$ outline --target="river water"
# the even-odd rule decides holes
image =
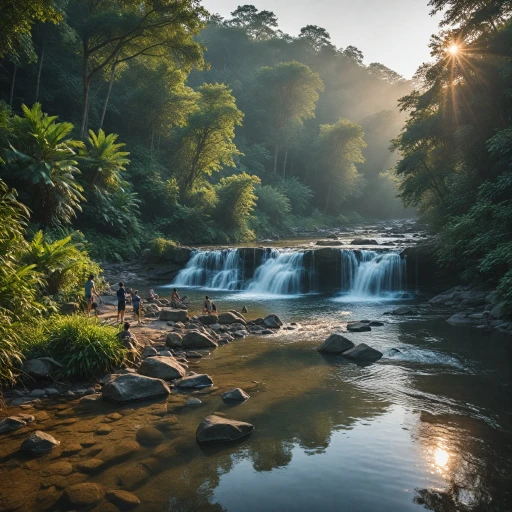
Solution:
[[[203,402],[200,406],[185,406],[188,395],[173,393],[169,399],[118,406],[100,401],[88,403],[58,399],[43,407],[49,417],[37,426],[62,441],[60,448],[38,460],[24,460],[16,450],[27,431],[2,437],[0,444],[0,510],[44,511],[43,488],[55,488],[56,493],[75,481],[101,482],[107,489],[126,487],[141,500],[140,512],[230,511],[257,512],[302,511],[398,512],[415,510],[508,512],[512,510],[511,338],[505,335],[452,326],[435,315],[396,317],[383,314],[399,305],[416,303],[387,295],[362,294],[354,285],[351,294],[270,295],[248,287],[244,290],[179,289],[192,298],[191,312],[199,312],[204,294],[210,293],[221,311],[248,307],[248,319],[275,312],[287,323],[298,322],[300,328],[266,337],[251,336],[219,348],[189,366],[191,370],[211,375],[215,387],[193,394]],[[356,343],[364,342],[382,351],[385,357],[373,364],[361,367],[338,356],[323,356],[315,348],[332,332],[343,331],[348,320],[381,320],[386,324],[369,332],[347,334]],[[256,426],[252,435],[234,445],[203,447],[195,443],[195,430],[204,417],[217,411]],[[98,456],[98,449],[135,439],[138,428],[152,425],[165,434],[159,446],[145,446],[97,472],[76,478],[78,463]],[[241,387],[252,397],[242,405],[225,406],[219,394],[234,387]],[[48,467],[61,461],[72,463],[73,474],[56,477]],[[85,441],[88,447],[74,455],[66,455],[65,448]],[[100,437],[96,429],[107,424],[113,430]],[[106,416],[118,411],[121,417],[113,422]],[[51,510],[70,510],[58,502]],[[156,291],[168,296],[169,286]]]

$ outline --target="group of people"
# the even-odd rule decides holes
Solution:
[[[119,287],[116,293],[118,304],[117,319],[117,323],[124,323],[125,312],[127,303],[131,303],[135,317],[139,326],[141,323],[140,314],[142,298],[139,295],[139,291],[134,289],[126,290],[123,282],[119,282]],[[87,314],[89,318],[92,310],[97,314],[97,304],[94,300],[94,297],[100,297],[95,287],[94,278],[95,276],[91,274],[85,284],[85,297],[87,305]],[[215,303],[211,300],[209,296],[206,296],[203,305],[203,314],[214,314],[218,311]],[[176,288],[174,288],[171,299],[171,306],[176,308],[183,304],[183,300],[180,296]],[[147,299],[150,302],[154,300],[158,300],[159,297],[151,287],[148,292]]]

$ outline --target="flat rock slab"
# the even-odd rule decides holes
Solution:
[[[355,347],[354,343],[348,339],[341,335],[337,333],[333,333],[319,346],[317,350],[322,353],[341,354]]]
[[[102,394],[104,399],[120,402],[134,401],[153,398],[161,396],[165,396],[170,394],[170,390],[168,386],[163,380],[145,376],[133,374],[120,375],[103,386]]]
[[[118,507],[122,510],[131,510],[137,507],[141,503],[138,497],[131,493],[123,490],[113,490],[106,493],[106,498],[112,503]]]
[[[64,492],[64,499],[68,504],[79,508],[92,506],[100,501],[105,496],[105,489],[101,484],[93,483],[81,483],[67,488]]]
[[[251,397],[246,392],[239,388],[235,388],[222,394],[223,401],[226,403],[240,403],[244,402]]]
[[[253,432],[254,426],[248,423],[229,419],[228,418],[212,415],[204,419],[199,426],[196,432],[196,438],[199,443],[222,442],[229,441],[233,441],[249,435]]]
[[[369,323],[357,322],[353,322],[355,323],[348,323],[347,326],[347,330],[353,332],[366,332],[371,331],[371,327],[370,327]]]
[[[27,438],[23,442],[20,448],[21,452],[29,454],[36,455],[48,452],[61,443],[52,436],[44,432],[40,431],[35,431]]]
[[[178,388],[200,388],[209,387],[213,385],[213,381],[208,375],[204,374],[196,374],[189,376],[185,377],[176,384]]]
[[[381,352],[363,343],[343,353],[342,356],[349,359],[357,361],[373,362],[379,360],[383,355]]]
[[[168,356],[155,356],[147,358],[143,361],[138,371],[140,375],[166,380],[170,380],[179,379],[185,376],[186,372],[184,368],[173,358]]]
[[[210,314],[212,315],[200,315],[197,319],[201,324],[206,325],[212,325],[218,323],[218,316],[214,314]]]
[[[179,309],[164,308],[160,310],[159,317],[160,321],[184,322],[188,321],[189,317],[188,316],[188,311]]]

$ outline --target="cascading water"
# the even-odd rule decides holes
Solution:
[[[266,249],[254,254],[237,249],[223,249],[225,250],[195,251],[184,269],[176,277],[173,286],[194,287],[217,290],[237,290],[266,295],[297,295],[302,293],[318,291],[318,274],[322,272],[322,262],[315,259],[315,251]],[[373,299],[382,298],[394,292],[399,292],[405,290],[405,259],[401,258],[399,253],[389,252],[384,253],[362,250],[341,250],[338,269],[337,286],[333,283],[332,289],[341,291],[345,299]],[[247,264],[248,270],[244,269],[244,260]]]
[[[242,289],[243,283],[243,262],[237,249],[225,249],[227,250],[199,251],[194,252],[190,260],[182,271],[180,271],[173,284],[177,286],[196,287],[201,287],[209,289],[226,290],[237,290]]]
[[[406,264],[405,259],[401,258],[400,254],[392,252],[384,253],[377,253],[373,251],[362,251],[361,259],[355,275],[352,287],[349,294],[354,297],[367,298],[381,298],[392,293],[403,291],[405,286]]]
[[[280,252],[274,249],[269,254],[261,265],[256,270],[253,280],[249,284],[247,290],[251,292],[256,293],[275,295],[296,295],[301,293],[301,289],[304,272],[304,252]]]

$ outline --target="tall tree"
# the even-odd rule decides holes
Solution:
[[[193,39],[203,26],[207,13],[197,0],[127,0],[121,3],[110,0],[73,0],[69,13],[69,22],[79,35],[82,43],[82,66],[83,100],[80,133],[82,137],[86,130],[90,88],[93,78],[106,68],[115,66],[141,56],[174,60],[177,66],[188,69],[192,66],[203,66],[203,54],[201,45]]]
[[[313,25],[307,25],[301,29],[298,37],[307,41],[308,41],[315,50],[315,51],[319,51],[323,48],[328,47],[333,48],[330,35],[324,28]]]
[[[253,5],[247,5],[240,6],[230,14],[234,17],[226,22],[228,26],[244,30],[248,35],[257,40],[264,40],[269,39],[275,36],[278,23],[277,18],[273,12],[265,10],[260,11]]]
[[[265,111],[265,119],[268,124],[271,143],[274,148],[274,172],[276,172],[278,156],[281,145],[286,143],[294,129],[301,125],[305,119],[314,117],[315,105],[324,86],[318,74],[311,71],[307,66],[296,61],[280,63],[273,67],[264,67],[259,71],[256,81],[256,94]]]
[[[197,111],[190,116],[187,126],[179,130],[177,134],[177,145],[173,160],[173,167],[176,171],[184,194],[188,193],[207,176],[225,167],[234,166],[233,156],[240,154],[233,142],[235,134],[235,127],[242,124],[243,114],[236,106],[235,99],[228,88],[223,84],[205,84],[198,89]]]
[[[363,138],[364,134],[360,126],[346,119],[342,119],[333,125],[320,125],[320,132],[317,142],[316,154],[318,165],[313,185],[314,189],[325,198],[324,209],[326,213],[331,210],[337,213],[342,202],[351,196],[359,195],[364,181],[358,172],[356,164],[365,162],[361,151],[366,145]]]

